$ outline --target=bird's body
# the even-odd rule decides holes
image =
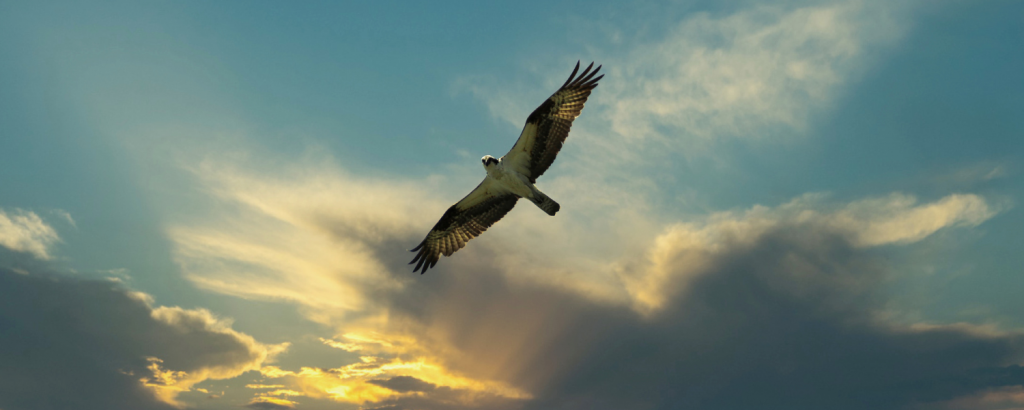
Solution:
[[[529,178],[521,173],[509,168],[505,167],[501,158],[497,163],[493,163],[484,166],[487,174],[485,178],[493,180],[496,186],[521,197],[530,197],[532,193],[531,187],[535,189],[534,184],[530,183]],[[487,159],[494,157],[487,156],[482,159],[486,164]]]
[[[486,172],[484,180],[467,196],[449,208],[420,244],[411,251],[418,252],[410,264],[417,263],[414,269],[423,272],[436,264],[441,254],[449,256],[503,217],[515,204],[519,198],[526,198],[553,217],[559,210],[560,205],[538,189],[535,185],[536,180],[553,162],[569,132],[574,119],[579,116],[588,97],[603,75],[595,77],[601,66],[591,72],[592,64],[576,77],[579,67],[578,62],[576,68],[562,87],[546,100],[528,117],[521,135],[511,150],[499,160],[487,154],[481,160]]]
[[[531,181],[529,177],[518,171],[513,167],[508,167],[504,165],[503,157],[495,162],[487,160],[494,158],[488,155],[482,158],[486,172],[485,183],[491,187],[489,193],[510,193],[522,198],[530,200],[547,213],[552,216],[560,209],[560,205],[538,189]]]

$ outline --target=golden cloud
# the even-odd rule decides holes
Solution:
[[[306,395],[356,403],[386,401],[424,393],[393,391],[371,381],[405,376],[457,392],[463,402],[480,395],[516,399],[529,394],[502,383],[482,381],[499,375],[496,369],[473,368],[474,375],[461,375],[448,366],[462,353],[448,339],[431,336],[432,329],[410,325],[388,314],[388,306],[371,296],[402,291],[403,264],[392,259],[406,256],[401,243],[413,243],[448,205],[424,187],[433,184],[430,178],[416,182],[353,177],[328,161],[307,161],[308,165],[267,175],[238,166],[207,162],[194,170],[206,188],[232,211],[198,227],[172,227],[169,232],[176,245],[176,258],[192,282],[203,288],[246,298],[290,301],[298,305],[309,319],[334,326],[339,337],[321,340],[325,345],[363,355],[363,361],[332,370],[306,366],[298,371],[262,366],[263,375]],[[744,212],[723,212],[685,222],[662,224],[641,205],[632,212],[616,213],[602,203],[553,221],[540,213],[514,212],[501,224],[503,235],[485,235],[445,264],[462,267],[488,267],[506,275],[511,283],[530,283],[579,294],[596,303],[628,306],[646,315],[657,311],[678,294],[668,284],[683,284],[707,271],[708,264],[728,251],[755,243],[767,232],[788,225],[807,225],[848,237],[852,244],[863,247],[913,243],[947,227],[979,225],[997,212],[981,197],[969,194],[951,195],[931,203],[918,204],[912,196],[897,194],[836,205],[825,202],[822,195],[806,195],[777,207],[755,206]],[[514,348],[510,347],[494,360],[514,367]],[[551,246],[530,247],[535,236],[550,238]],[[528,345],[527,339],[501,342],[507,345]]]
[[[468,406],[476,405],[480,400],[498,398],[516,400],[530,399],[529,394],[500,382],[478,380],[458,375],[425,357],[410,359],[395,357],[389,359],[379,356],[364,356],[361,361],[337,368],[327,369],[304,367],[297,371],[290,371],[267,365],[261,371],[265,377],[282,381],[307,396],[357,404],[376,403],[412,396],[433,399],[440,402],[450,402]],[[404,377],[417,379],[428,388],[421,390],[405,391],[384,387],[380,382]]]
[[[245,407],[262,408],[259,404],[270,404],[275,406],[272,408],[295,408],[296,402],[284,398],[265,396],[254,397]]]
[[[173,406],[182,408],[186,405],[176,399],[180,393],[192,390],[194,385],[205,380],[217,380],[234,378],[247,371],[259,369],[262,365],[271,361],[288,348],[289,343],[266,345],[258,342],[251,336],[231,329],[231,321],[215,317],[212,313],[204,309],[189,310],[178,307],[156,307],[151,312],[152,318],[182,332],[202,332],[208,335],[223,336],[235,343],[241,344],[246,350],[244,359],[238,361],[237,352],[230,352],[232,360],[223,360],[215,361],[222,364],[204,364],[195,369],[184,371],[164,368],[164,360],[158,357],[148,357],[149,364],[147,368],[151,374],[139,378],[140,382],[160,400]]]

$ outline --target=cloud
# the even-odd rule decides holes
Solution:
[[[31,275],[20,275],[0,266],[0,328],[5,329],[0,340],[0,408],[158,409],[184,406],[175,397],[203,380],[231,378],[258,368],[287,345],[263,345],[247,335],[231,329],[229,321],[216,317],[206,310],[175,307],[152,307],[152,298],[147,295],[129,291],[113,282],[84,280],[41,273],[42,269],[33,269]]]
[[[424,205],[441,206],[426,193],[423,185],[411,182],[399,183],[354,178],[340,169],[315,158],[306,159],[315,165],[262,174],[229,162],[205,162],[192,170],[206,190],[226,204],[236,207],[233,216],[216,223],[196,227],[172,226],[168,233],[176,245],[176,258],[189,280],[201,288],[246,298],[293,301],[309,308],[309,317],[319,322],[330,323],[346,313],[364,309],[368,302],[362,292],[366,288],[401,286],[381,273],[386,270],[372,250],[381,243],[412,234],[420,221],[429,219]]]
[[[875,317],[883,303],[874,292],[886,276],[884,261],[871,257],[873,248],[914,244],[945,229],[977,227],[1001,209],[975,194],[952,194],[929,202],[901,193],[837,204],[821,194],[807,194],[775,207],[760,206],[661,223],[666,218],[633,213],[621,221],[635,221],[628,236],[598,235],[615,227],[614,218],[590,208],[553,221],[529,208],[512,213],[499,226],[502,233],[485,235],[423,279],[408,272],[406,247],[416,242],[447,204],[425,188],[438,183],[436,176],[419,180],[384,180],[352,176],[331,162],[321,160],[279,169],[272,175],[251,170],[240,163],[205,162],[194,175],[229,213],[212,215],[207,225],[170,227],[179,260],[191,281],[214,291],[249,298],[282,300],[297,304],[309,319],[333,325],[336,336],[321,343],[363,356],[363,361],[336,368],[322,368],[311,364],[296,370],[263,366],[264,378],[310,397],[376,406],[413,399],[471,407],[483,403],[507,406],[542,399],[548,383],[559,383],[589,361],[586,351],[605,338],[660,344],[650,332],[668,331],[683,347],[701,349],[712,340],[690,340],[673,332],[705,332],[704,323],[652,324],[691,310],[698,312],[731,299],[739,308],[715,307],[706,321],[745,322],[764,314],[755,307],[777,308],[780,322],[803,313],[786,310],[798,305],[821,316],[804,318],[836,333],[851,332],[880,340],[878,349],[865,355],[882,355],[906,348],[900,338],[949,338],[972,344],[976,335],[960,328],[926,329],[898,328]],[[734,299],[716,283],[724,279],[766,301]],[[387,385],[415,379],[437,388],[415,391]],[[1005,334],[990,342],[1010,353],[1014,348]],[[553,244],[539,249],[525,239],[540,235]],[[565,334],[560,327],[580,332],[581,340]],[[667,358],[665,362],[696,360],[685,356]],[[579,351],[565,351],[558,340],[567,345],[578,346]],[[617,252],[605,252],[601,246],[618,246]],[[707,301],[709,289],[721,294]],[[550,401],[561,395],[550,390]],[[992,359],[991,367],[1006,364]],[[832,333],[808,336],[837,337]]]
[[[907,244],[919,241],[943,228],[960,226],[969,227],[976,226],[995,215],[997,211],[980,196],[968,194],[953,194],[932,203],[918,205],[915,197],[905,194],[895,193],[885,197],[860,200],[839,206],[824,203],[821,195],[806,195],[774,209],[762,206],[756,206],[744,212],[722,212],[713,214],[701,221],[669,225],[655,240],[643,261],[632,262],[624,266],[621,272],[624,283],[639,311],[648,312],[658,309],[670,298],[668,283],[682,284],[707,271],[708,266],[725,252],[731,252],[737,247],[750,246],[781,226],[827,226],[832,234],[845,236],[849,244],[856,247],[871,247],[894,244]]]
[[[255,389],[273,389],[286,387],[282,385],[273,385],[253,384],[249,384],[245,386],[246,388]]]
[[[700,13],[687,18],[669,31],[661,41],[639,46],[622,59],[616,59],[610,72],[605,99],[612,102],[609,111],[613,131],[631,140],[658,139],[666,145],[725,137],[757,138],[774,135],[780,128],[799,131],[804,129],[812,113],[832,100],[843,86],[859,72],[879,49],[900,37],[902,29],[886,5],[854,1],[844,1],[796,8],[790,5],[753,7],[722,16]]]
[[[620,21],[605,22],[598,30],[613,33],[610,45],[588,49],[604,66],[605,78],[584,111],[584,118],[600,127],[583,125],[584,133],[574,132],[574,140],[587,139],[586,156],[602,159],[601,164],[634,163],[658,154],[685,155],[706,154],[710,142],[725,138],[755,139],[780,138],[805,132],[813,115],[825,112],[837,97],[895,43],[902,38],[908,26],[904,13],[913,3],[899,5],[854,0],[831,2],[791,2],[686,14],[684,18],[665,27],[620,28]],[[467,76],[456,81],[456,89],[467,91],[487,104],[492,114],[518,128],[539,101],[536,96],[546,96],[564,80],[564,65],[535,67],[531,60],[524,69],[545,73],[541,82],[532,77],[528,83],[502,84],[503,79],[483,76]],[[621,32],[640,32],[632,37]]]
[[[975,394],[958,398],[941,403],[938,409],[947,410],[1018,410],[1024,407],[1024,386],[1015,386],[992,388],[986,389]]]
[[[158,357],[146,358],[151,363],[147,368],[152,372],[152,376],[141,378],[144,385],[150,388],[163,401],[181,406],[175,399],[178,393],[190,390],[192,386],[199,382],[210,379],[228,379],[250,370],[258,370],[261,364],[286,349],[289,344],[273,345],[263,345],[257,342],[250,336],[231,329],[231,322],[216,317],[206,309],[185,309],[178,307],[157,307],[152,310],[151,317],[158,322],[182,334],[207,334],[214,337],[208,337],[210,345],[222,343],[225,339],[239,344],[247,349],[228,352],[222,356],[212,356],[207,357],[194,353],[189,359],[196,362],[178,362],[178,368],[194,369],[187,371],[175,371],[162,369],[164,361]],[[198,344],[206,343],[206,340],[197,340]]]
[[[438,386],[410,376],[397,376],[389,379],[371,380],[368,383],[387,388],[394,391],[403,393],[408,392],[427,392],[435,390]]]
[[[72,227],[77,228],[77,224],[76,223],[70,214],[66,211],[58,209],[50,211],[55,215],[56,215],[72,226]]]
[[[942,187],[971,187],[986,182],[1006,177],[1013,173],[1012,167],[1006,163],[995,161],[981,161],[929,177],[935,185]]]
[[[278,410],[291,409],[295,408],[296,402],[285,399],[283,399],[272,397],[257,397],[252,400],[243,407],[260,410]]]
[[[265,365],[261,371],[268,382],[310,396],[371,407],[414,408],[672,408],[680,402],[691,408],[745,408],[757,404],[743,401],[756,396],[780,408],[859,408],[850,403],[877,403],[876,408],[898,408],[919,402],[933,406],[987,389],[1023,382],[1012,366],[1023,358],[1021,334],[966,325],[903,325],[885,321],[886,298],[878,290],[895,274],[875,249],[917,243],[944,230],[979,226],[1001,209],[975,194],[951,194],[929,202],[901,193],[840,203],[812,193],[774,207],[758,206],[663,224],[645,223],[643,246],[608,262],[580,241],[559,266],[567,270],[555,281],[534,279],[552,271],[545,257],[533,258],[516,229],[541,229],[514,219],[502,225],[502,234],[486,236],[426,277],[409,274],[403,244],[414,242],[433,218],[415,221],[395,211],[404,201],[339,204],[360,218],[353,223],[332,208],[335,197],[366,183],[334,168],[283,174],[295,179],[263,177],[238,167],[202,175],[235,216],[218,217],[218,228],[206,228],[222,242],[205,243],[203,253],[178,254],[185,266],[205,266],[189,258],[213,259],[229,265],[243,254],[247,272],[259,272],[249,286],[279,293],[238,293],[246,297],[305,294],[308,284],[281,282],[292,275],[346,289],[358,296],[359,304],[331,305],[309,296],[282,299],[298,303],[312,320],[329,317],[338,334],[322,343],[362,355],[362,361],[336,368],[306,367],[292,370]],[[431,182],[375,181],[373,194],[385,199]],[[368,270],[352,274],[331,262],[331,255],[356,251]],[[413,196],[440,209],[443,203],[413,189]],[[602,263],[573,265],[578,255],[593,255]],[[222,271],[190,270],[193,280]],[[618,298],[595,297],[595,287]],[[593,265],[607,272],[591,276]],[[189,241],[191,236],[177,234],[176,241]],[[201,247],[182,243],[184,250]],[[252,247],[260,252],[235,252]]]
[[[55,243],[60,242],[60,238],[56,231],[33,212],[19,209],[15,209],[9,212],[0,208],[0,245],[14,251],[29,253],[40,259],[51,259],[50,249]]]
[[[692,250],[683,245],[666,249],[667,293],[663,307],[646,316],[627,307],[597,304],[577,294],[557,289],[513,282],[482,263],[474,269],[462,269],[417,282],[389,298],[390,325],[417,335],[422,345],[435,345],[449,366],[465,373],[498,378],[530,392],[535,398],[525,403],[527,409],[667,409],[671,408],[716,409],[771,408],[806,409],[854,409],[943,408],[949,400],[1024,383],[1024,372],[1018,366],[1024,358],[1024,333],[1005,331],[965,324],[906,326],[886,321],[881,314],[889,298],[881,289],[895,273],[882,256],[852,240],[857,236],[824,218],[781,218],[749,235],[742,226],[716,242],[714,250],[697,267],[684,255]]]
[[[992,207],[980,196],[968,194],[956,194],[948,196],[934,203],[915,206],[916,199],[912,196],[901,194],[894,194],[884,198],[858,201],[850,204],[846,208],[832,216],[833,223],[846,226],[845,228],[855,233],[854,243],[859,246],[875,246],[896,243],[911,243],[922,239],[944,228],[954,226],[974,227],[994,216],[997,210]]]
[[[419,403],[418,407],[434,408],[438,405],[453,406],[457,408],[502,408],[513,406],[531,396],[504,383],[464,377],[453,372],[428,357],[437,355],[432,352],[420,350],[413,356],[391,350],[390,354],[362,356],[359,362],[332,369],[304,367],[297,371],[291,371],[272,366],[265,366],[261,371],[264,377],[287,384],[309,397],[324,398],[340,402],[354,403],[366,406],[372,404],[376,406],[400,403]]]

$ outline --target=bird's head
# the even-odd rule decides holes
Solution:
[[[489,169],[492,166],[498,164],[499,160],[489,155],[485,155],[487,156],[482,157],[481,161],[485,169]]]

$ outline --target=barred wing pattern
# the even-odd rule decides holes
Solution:
[[[531,113],[521,134],[515,145],[501,160],[504,167],[525,175],[531,184],[551,166],[570,131],[572,123],[580,114],[591,92],[603,76],[596,76],[601,66],[592,71],[593,62],[578,76],[580,65],[579,61],[563,86]],[[414,270],[422,274],[436,265],[441,255],[450,256],[507,214],[513,207],[519,198],[489,176],[467,196],[449,208],[420,244],[410,251],[418,252],[410,264],[416,264]]]
[[[535,183],[537,178],[545,172],[555,159],[570,131],[574,119],[580,115],[589,96],[603,75],[595,77],[601,66],[591,72],[593,62],[577,77],[576,75],[580,67],[579,61],[574,70],[563,86],[531,113],[521,134],[514,147],[501,159],[504,164],[529,177],[531,183]]]
[[[487,177],[475,190],[457,203],[451,206],[418,246],[410,251],[418,252],[410,264],[417,263],[413,271],[419,270],[421,274],[438,263],[441,254],[449,256],[466,245],[468,241],[478,236],[508,213],[514,206],[519,198],[516,194],[504,192],[496,193],[491,178]]]

